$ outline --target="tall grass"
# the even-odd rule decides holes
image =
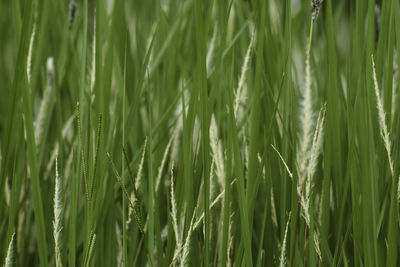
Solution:
[[[400,135],[400,117],[398,67],[400,63],[400,0],[347,0],[190,1],[168,0],[136,1],[41,0],[21,1],[0,2],[0,96],[0,260],[7,266],[365,266],[399,266]]]

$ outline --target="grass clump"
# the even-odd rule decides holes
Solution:
[[[135,1],[33,0],[29,1],[4,1],[0,3],[0,81],[0,209],[0,260],[7,266],[312,266],[399,266],[399,245],[400,158],[400,116],[398,71],[400,50],[400,4],[398,0],[377,1],[315,0],[224,1],[172,0]]]

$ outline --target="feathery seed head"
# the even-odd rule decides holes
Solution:
[[[27,60],[27,70],[28,82],[32,81],[31,80],[31,70],[32,60],[33,46],[35,38],[36,28],[36,22],[33,26],[33,27],[30,40],[28,53]]]
[[[312,0],[312,20],[314,23],[317,18],[320,10],[320,6],[323,0]]]
[[[189,253],[190,247],[190,242],[193,231],[193,228],[196,211],[196,207],[195,209],[192,216],[189,228],[185,242],[183,247],[183,251],[181,257],[181,267],[188,266]]]
[[[285,167],[291,179],[293,179],[293,175],[285,161],[277,149],[271,144],[271,147],[276,151],[278,155]]]
[[[144,144],[141,160],[140,162],[138,171],[137,176],[135,182],[135,186],[136,190],[138,190],[141,184],[142,177],[142,173],[144,162],[145,155],[147,143],[147,139],[146,137]]]
[[[323,140],[323,127],[325,116],[326,109],[326,105],[324,105],[324,107],[320,110],[317,122],[317,125],[314,133],[313,142],[311,149],[310,157],[307,169],[307,175],[311,177],[314,173],[316,168],[318,158],[322,150]]]
[[[176,241],[178,245],[178,248],[181,242],[181,238],[179,234],[180,233],[179,230],[177,220],[177,207],[175,195],[174,186],[173,172],[173,168],[171,168],[171,178],[170,176],[171,182],[170,186],[171,188],[171,193],[170,191],[171,197],[171,203],[172,211],[171,209],[172,223]]]
[[[62,185],[58,170],[58,161],[56,157],[56,178],[55,185],[54,206],[54,214],[53,229],[53,233],[55,244],[56,265],[57,267],[61,267],[62,266],[61,261],[61,254],[60,250],[61,242],[62,218],[62,212],[63,208],[62,197],[61,189]]]
[[[321,261],[322,261],[322,254],[320,248],[319,239],[319,235],[317,230],[315,233],[314,231],[314,241],[315,249]]]
[[[313,120],[314,116],[312,98],[312,89],[311,85],[312,83],[311,78],[310,55],[310,49],[308,49],[306,56],[306,64],[305,69],[306,73],[305,82],[305,86],[303,94],[303,99],[301,105],[301,114],[300,116],[302,127],[301,137],[299,143],[299,149],[297,155],[297,159],[299,178],[299,182],[301,186],[304,183],[306,168],[309,157],[309,149],[312,137]]]
[[[375,64],[373,55],[371,55],[373,74],[374,88],[377,101],[377,105],[379,120],[380,131],[388,157],[389,165],[392,177],[393,180],[394,178],[394,170],[393,163],[391,155],[391,143],[387,125],[386,122],[386,115],[385,113],[383,101],[380,92],[376,75]]]
[[[286,250],[287,236],[289,224],[291,217],[291,213],[289,213],[289,216],[286,225],[284,237],[281,250],[280,261],[280,267],[284,267],[286,262],[285,253],[286,255]]]
[[[10,267],[14,266],[15,256],[15,233],[13,233],[13,234],[10,241],[7,252],[7,256],[6,257],[4,266],[6,267]]]

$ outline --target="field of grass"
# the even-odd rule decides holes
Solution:
[[[398,67],[400,63],[400,0],[185,0],[58,0],[0,0],[0,264],[7,266],[343,266],[398,266],[400,262],[400,212],[400,116]]]

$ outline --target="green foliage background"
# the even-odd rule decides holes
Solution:
[[[15,265],[20,266],[47,266],[56,264],[53,231],[56,157],[62,182],[61,263],[66,266],[162,266],[179,265],[202,266],[273,266],[281,264],[295,266],[398,266],[399,225],[398,190],[400,144],[399,87],[398,72],[400,48],[400,9],[398,0],[322,1],[318,17],[311,28],[311,0],[232,0],[228,1],[172,0],[79,0],[71,28],[71,0],[0,0],[0,260],[5,259],[11,238],[15,231]],[[311,179],[310,208],[310,224],[306,223],[299,197],[299,146],[304,124],[302,117],[306,75],[306,57],[310,35],[312,39],[310,53],[313,130],[320,109],[325,106],[322,150]],[[375,59],[377,80],[390,136],[390,156],[395,170],[391,174],[387,150],[382,137],[374,86],[371,54]],[[189,246],[186,254],[179,248],[175,233],[171,199],[171,176],[175,186],[178,234]],[[236,93],[247,51],[253,37],[249,61],[244,77],[244,95],[235,113]],[[217,145],[222,150],[220,162],[214,149]],[[209,131],[215,120],[217,138]],[[194,228],[190,221],[197,222],[204,213],[204,219]],[[51,56],[55,64],[52,69],[47,61]],[[133,204],[135,213],[128,212]],[[287,163],[292,179],[283,162]],[[166,162],[162,164],[166,149]]]

